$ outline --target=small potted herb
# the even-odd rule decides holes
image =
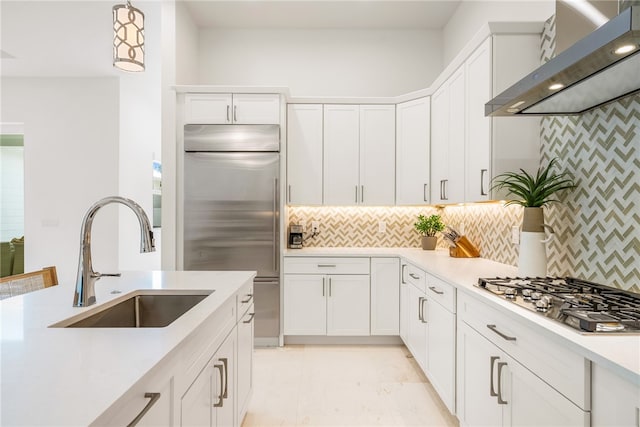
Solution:
[[[431,250],[435,249],[437,241],[436,233],[444,230],[445,226],[442,221],[440,215],[433,214],[427,217],[423,215],[418,215],[418,220],[414,225],[415,228],[422,237],[421,241],[423,250]]]

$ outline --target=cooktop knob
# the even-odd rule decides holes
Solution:
[[[551,300],[548,296],[544,296],[536,302],[536,310],[542,312],[546,312],[551,306]]]
[[[524,299],[529,301],[531,300],[532,290],[528,289],[523,289],[522,291],[522,295]]]
[[[542,296],[543,295],[539,292],[532,292],[531,295],[531,299],[535,301],[540,300]]]
[[[513,299],[515,298],[517,294],[517,290],[513,288],[506,288],[504,293],[505,297],[509,299]]]

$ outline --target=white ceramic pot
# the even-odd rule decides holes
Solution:
[[[547,262],[545,236],[545,232],[527,232],[523,231],[520,235],[520,243],[518,267],[518,275],[521,277],[545,277],[547,274]]]

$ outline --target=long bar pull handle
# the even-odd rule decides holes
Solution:
[[[230,122],[230,105],[227,105],[226,108],[226,121],[229,122]]]
[[[364,203],[364,187],[365,186],[361,185],[361,203]]]
[[[503,333],[498,330],[496,325],[494,324],[488,324],[490,325],[486,325],[488,329],[492,330],[495,333],[504,339],[508,341],[516,341],[516,337],[509,336]]]
[[[323,277],[322,280],[322,296],[325,297],[325,292],[326,288],[325,283],[325,277]]]
[[[406,284],[405,277],[404,273],[407,266],[407,264],[403,264],[401,268],[401,282],[402,284]]]
[[[289,183],[288,188],[288,192],[287,197],[288,195],[287,199],[288,197],[288,203],[291,203],[291,186]]]
[[[508,403],[508,402],[502,399],[502,393],[501,380],[502,368],[508,364],[505,362],[498,362],[498,380],[497,378],[498,386],[497,394],[498,400],[498,404],[503,405],[509,404]]]
[[[247,294],[247,299],[243,300],[241,300],[241,303],[247,303],[251,301],[253,297],[253,294]]]
[[[416,280],[420,279],[420,277],[412,273],[409,273],[409,276],[414,279]]]
[[[317,267],[320,268],[335,268],[336,266],[336,264],[317,264]]]
[[[224,390],[222,396],[222,398],[227,399],[228,397],[228,358],[220,358],[219,360],[223,363],[224,367]]]
[[[428,202],[427,195],[428,184],[426,182],[423,186],[423,200],[426,202]]]
[[[272,238],[273,254],[273,263],[274,271],[277,272],[278,270],[278,251],[277,247],[278,243],[278,184],[278,178],[276,177],[274,178],[273,197],[273,207],[272,205],[273,213],[273,234]]]
[[[236,122],[237,122],[237,106],[234,105],[233,114],[233,121]]]
[[[481,169],[480,180],[480,193],[482,196],[486,196],[487,194],[484,188],[484,180],[485,174],[489,171],[486,169]]]
[[[358,187],[356,184],[355,189],[355,202],[357,205],[358,201]]]
[[[444,180],[440,180],[440,200],[444,200]]]
[[[447,189],[448,179],[444,180],[443,179],[443,183],[444,195],[443,200],[448,200]]]
[[[429,289],[435,293],[439,295],[443,295],[445,293],[434,286],[430,286]]]
[[[419,297],[418,300],[418,318],[422,323],[423,321],[423,314],[422,310],[423,306],[422,305],[423,297]]]
[[[422,323],[428,323],[428,322],[425,317],[424,303],[427,302],[427,298],[424,298],[423,296],[421,303],[422,314],[422,318],[421,319]]]
[[[219,400],[218,402],[213,404],[213,407],[223,407],[223,387],[222,385],[224,381],[223,366],[222,364],[215,364],[213,368],[218,369],[219,373],[220,383],[220,389]]]
[[[243,323],[248,324],[252,322],[255,316],[255,313],[249,313],[250,317],[248,320],[243,320]]]
[[[161,393],[157,393],[147,392],[143,397],[150,399],[149,401],[142,410],[126,427],[132,427],[138,424],[139,422],[144,416],[155,404],[161,397]]]
[[[332,279],[330,276],[328,280],[329,285],[328,290],[328,296],[331,297],[332,295]]]
[[[492,356],[490,359],[490,396],[492,397],[496,397],[499,395],[495,392],[494,385],[494,380],[493,382],[494,376],[494,368],[495,362],[500,358],[496,356]]]

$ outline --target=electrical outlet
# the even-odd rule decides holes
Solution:
[[[381,233],[386,233],[386,222],[384,221],[379,221],[378,224],[378,232]]]
[[[317,233],[320,232],[320,222],[318,221],[312,221],[311,224],[312,231],[313,233]]]
[[[511,231],[511,236],[512,244],[519,244],[520,242],[520,230],[519,226],[512,226]]]

